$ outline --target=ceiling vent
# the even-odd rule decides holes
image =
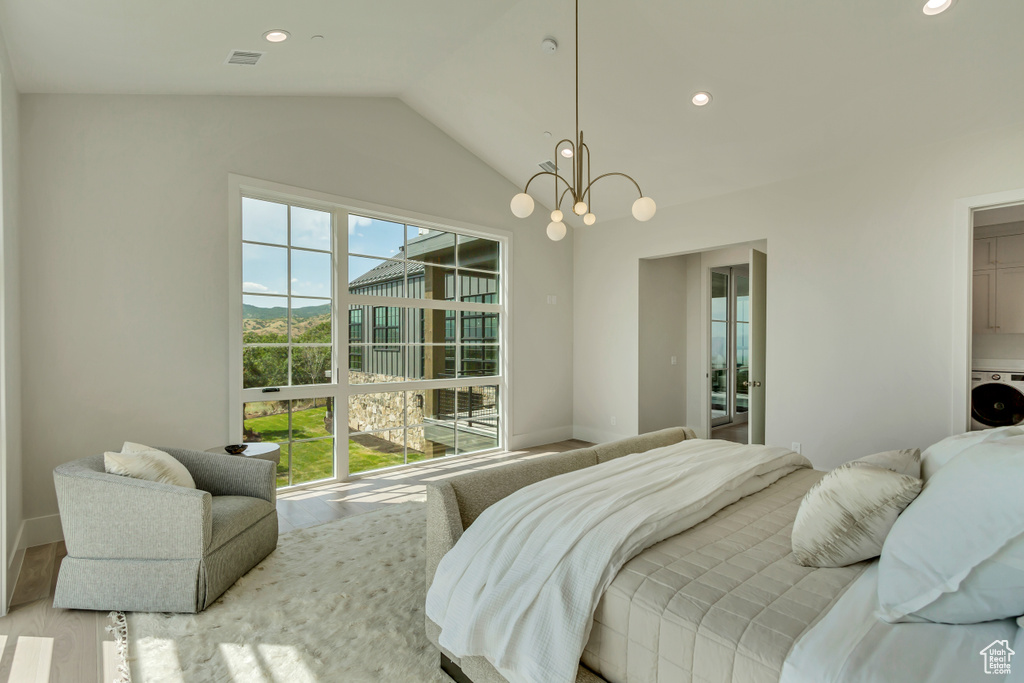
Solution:
[[[235,65],[246,65],[253,66],[257,64],[260,59],[265,53],[261,52],[244,51],[238,50],[233,50],[229,55],[225,63]]]
[[[556,172],[556,165],[551,161],[547,160],[540,163],[539,166],[542,170],[553,173]]]

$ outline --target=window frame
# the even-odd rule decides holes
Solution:
[[[513,327],[511,290],[512,252],[512,233],[334,195],[229,173],[229,219],[228,408],[225,443],[236,443],[242,440],[244,403],[255,401],[334,397],[334,477],[278,488],[280,492],[345,481],[380,472],[415,467],[421,463],[410,463],[349,475],[348,422],[349,396],[385,392],[489,386],[498,386],[499,443],[498,448],[449,456],[445,459],[491,454],[507,448],[511,434],[513,391],[509,381],[509,353]],[[264,392],[263,388],[243,389],[242,366],[243,331],[242,314],[242,197],[282,203],[332,213],[332,270],[334,283],[332,322],[332,375],[330,383],[281,387],[275,392]],[[348,217],[350,213],[401,223],[497,241],[500,245],[497,304],[368,295],[353,295],[348,293]],[[448,311],[498,314],[498,375],[351,385],[348,381],[349,357],[349,305],[396,307],[403,309],[443,309]],[[368,324],[372,334],[373,322],[364,315],[362,321],[364,339]],[[412,344],[400,344],[403,350]]]

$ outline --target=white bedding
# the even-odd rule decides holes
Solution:
[[[899,681],[903,683],[972,683],[1024,683],[1024,631],[1011,619],[966,625],[953,625],[926,623],[887,623],[877,618],[878,600],[877,593],[878,563],[876,560],[849,588],[832,609],[797,642],[784,663],[780,683],[877,683],[885,681]],[[1017,654],[1011,661],[1012,674],[1008,676],[985,674],[981,649],[998,640],[1007,640]]]
[[[643,549],[690,528],[736,500],[760,490],[798,468],[811,466],[805,458],[784,448],[739,445],[721,441],[689,440],[666,447],[625,457],[551,478],[524,488],[492,505],[468,528],[454,548],[443,557],[426,599],[427,616],[441,627],[440,645],[460,657],[482,655],[511,683],[572,683],[590,630],[595,605],[623,564]]]

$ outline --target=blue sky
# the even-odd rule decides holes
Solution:
[[[288,295],[288,290],[288,205],[249,198],[243,198],[243,239],[277,246],[243,244],[243,293]],[[407,237],[411,240],[420,234],[421,228],[352,214],[349,218],[348,233],[348,252],[377,258],[349,257],[349,281],[355,279],[380,263],[377,259],[398,257]],[[292,250],[292,269],[291,292],[293,296],[331,296],[330,255]],[[331,213],[291,206],[292,246],[330,251],[331,246]],[[254,296],[245,296],[245,303],[263,307],[283,306],[284,299]]]

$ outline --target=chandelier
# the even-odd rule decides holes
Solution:
[[[653,199],[644,195],[638,183],[629,175],[619,172],[608,172],[591,179],[590,163],[591,155],[579,125],[579,29],[578,12],[579,0],[576,0],[575,12],[576,28],[575,36],[576,96],[576,140],[562,139],[555,146],[555,171],[544,170],[531,177],[527,182],[522,193],[515,195],[511,201],[512,214],[523,219],[532,214],[535,200],[527,193],[534,179],[545,175],[554,176],[554,208],[550,215],[551,221],[547,227],[547,236],[554,241],[562,240],[567,231],[561,206],[568,195],[573,213],[583,217],[584,225],[592,225],[596,222],[591,193],[592,186],[598,181],[610,176],[620,176],[629,180],[637,189],[639,197],[632,205],[632,214],[637,221],[647,221],[655,215],[656,205]],[[571,182],[562,176],[558,167],[559,158],[569,160],[572,166]]]

